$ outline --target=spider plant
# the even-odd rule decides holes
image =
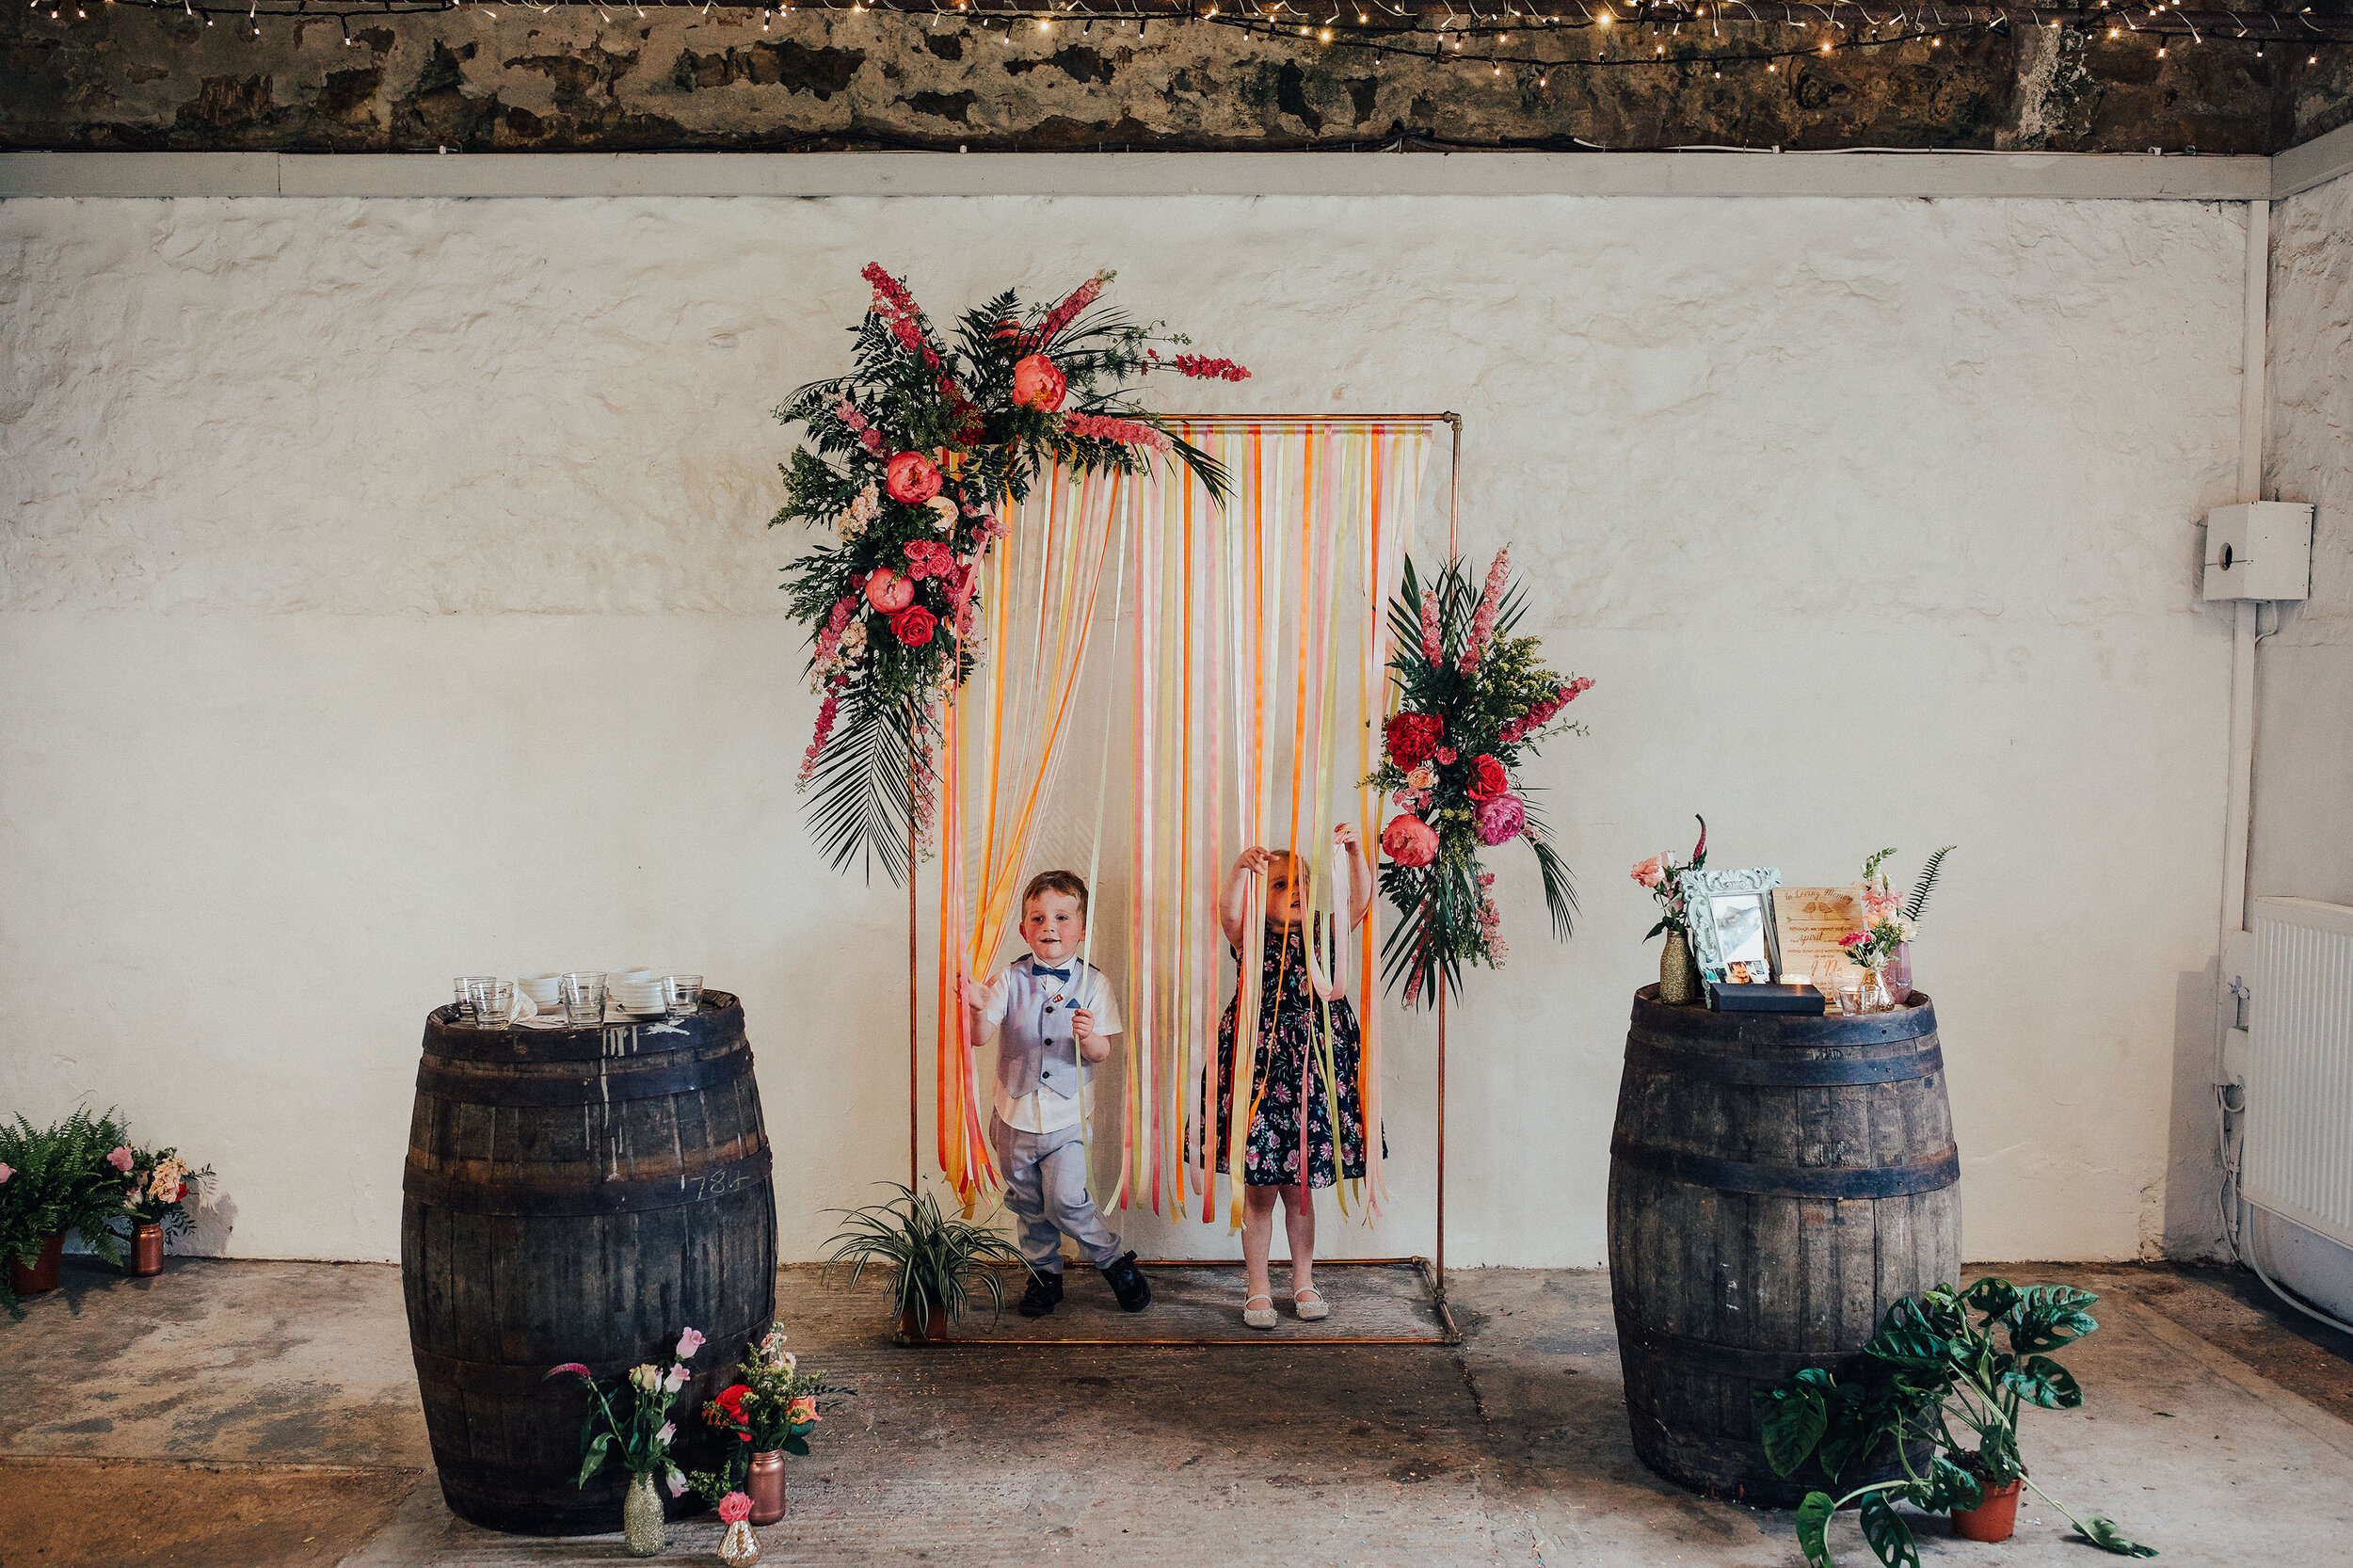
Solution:
[[[888,1183],[898,1195],[886,1203],[842,1212],[846,1222],[828,1242],[827,1272],[843,1263],[854,1263],[850,1282],[856,1284],[869,1265],[891,1271],[894,1308],[920,1335],[928,1333],[935,1313],[945,1322],[958,1321],[984,1290],[993,1306],[993,1321],[1002,1314],[1002,1286],[993,1265],[1029,1266],[1014,1245],[984,1224],[948,1214],[934,1195]]]

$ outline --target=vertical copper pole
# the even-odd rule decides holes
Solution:
[[[911,1192],[919,1186],[919,1152],[918,1110],[920,1087],[918,952],[918,904],[916,883],[916,864],[918,839],[912,790],[909,804],[907,887],[909,914],[909,1011],[908,1187]]]
[[[1448,995],[1442,973],[1438,994],[1435,1290],[1443,1306],[1445,1290],[1446,1149],[1447,1119]],[[1449,507],[1449,560],[1450,564],[1459,552],[1459,488],[1462,450],[1462,416],[1450,412],[1445,416],[1452,430]]]

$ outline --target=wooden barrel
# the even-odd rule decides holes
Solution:
[[[1811,1464],[1785,1480],[1764,1458],[1750,1395],[1811,1364],[1847,1370],[1894,1302],[1940,1282],[1959,1282],[1961,1223],[1958,1163],[1932,1005],[1922,991],[1893,1013],[1814,1016],[1739,1014],[1660,1005],[1649,985],[1634,1000],[1611,1153],[1608,1227],[1612,1295],[1634,1447],[1650,1468],[1691,1489],[1767,1506],[1791,1507],[1825,1480]],[[1897,1473],[1892,1451],[1868,1474],[1847,1470],[1846,1486]]]
[[[689,1019],[546,1031],[472,1028],[438,1010],[426,1023],[404,1180],[403,1287],[430,1443],[445,1499],[456,1513],[489,1528],[550,1536],[617,1530],[626,1475],[616,1465],[583,1489],[575,1486],[588,1395],[577,1379],[545,1380],[552,1365],[580,1361],[602,1378],[645,1362],[666,1362],[683,1327],[696,1327],[710,1338],[673,1410],[689,1464],[705,1432],[695,1412],[773,1317],[776,1240],[770,1157],[742,1009],[735,997],[706,990],[701,1012]]]

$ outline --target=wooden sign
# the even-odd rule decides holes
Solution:
[[[1861,885],[1829,888],[1776,887],[1771,893],[1783,972],[1833,979],[1839,971],[1854,969],[1839,944],[1842,936],[1865,928],[1865,920]]]

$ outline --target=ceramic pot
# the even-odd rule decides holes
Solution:
[[[56,1288],[60,1283],[63,1237],[61,1232],[48,1237],[32,1267],[27,1268],[12,1255],[8,1264],[10,1288],[19,1296],[42,1292]]]
[[[663,1505],[656,1489],[653,1472],[648,1471],[632,1476],[623,1505],[623,1532],[629,1555],[642,1558],[654,1556],[664,1550],[665,1535]]]
[[[1667,1005],[1689,1005],[1697,1001],[1701,994],[1700,974],[1684,932],[1670,930],[1667,934],[1660,962],[1658,994],[1660,1003]]]
[[[1882,972],[1892,1005],[1902,1006],[1908,1003],[1913,984],[1913,969],[1908,943],[1899,943],[1895,949]]]
[[[947,1335],[947,1323],[945,1311],[937,1302],[929,1304],[927,1323],[920,1330],[917,1325],[917,1314],[911,1306],[903,1313],[899,1333],[900,1339],[904,1342],[944,1341]]]
[[[1955,1535],[1963,1539],[1984,1543],[2000,1543],[2009,1540],[2013,1532],[2022,1481],[2014,1479],[2003,1487],[1986,1487],[1981,1504],[1976,1509],[1952,1511],[1951,1519]]]
[[[752,1454],[743,1489],[751,1502],[750,1524],[756,1526],[772,1525],[785,1517],[787,1511],[785,1456],[782,1450],[768,1450]]]
[[[130,1272],[135,1276],[156,1276],[163,1272],[163,1236],[160,1223],[139,1223],[135,1225],[132,1238],[132,1255]]]
[[[738,1520],[728,1525],[717,1549],[720,1560],[730,1568],[748,1568],[761,1560],[761,1548],[748,1520]]]

